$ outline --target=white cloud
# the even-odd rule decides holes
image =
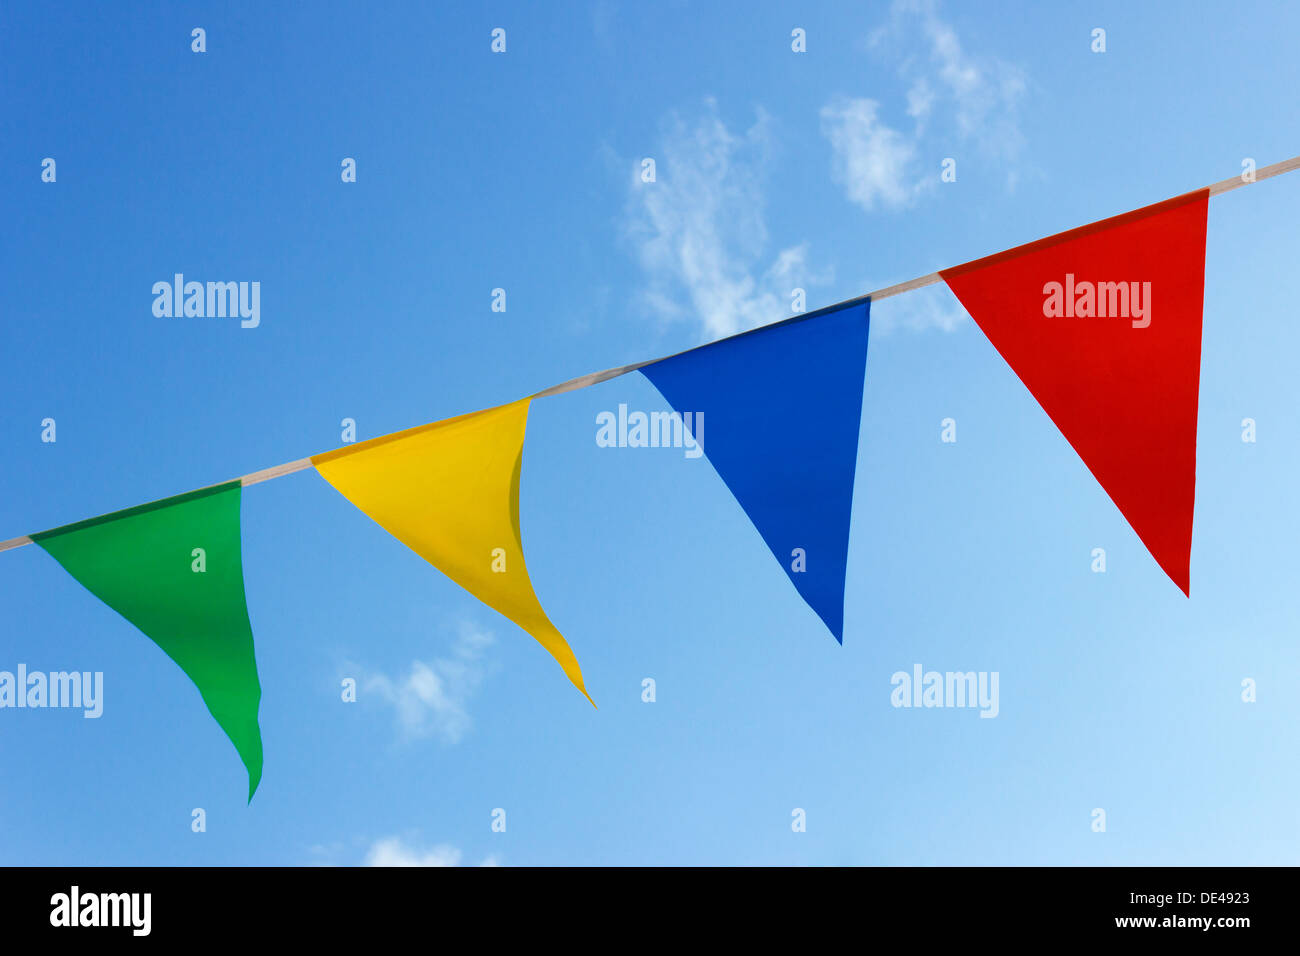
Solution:
[[[1025,75],[1017,68],[993,57],[977,58],[965,52],[955,30],[938,16],[934,0],[895,0],[889,23],[875,32],[870,39],[872,48],[908,49],[920,43],[926,54],[903,58],[899,72],[908,83],[905,113],[914,122],[911,132],[901,132],[882,121],[880,104],[873,99],[837,97],[821,109],[822,132],[832,145],[832,177],[845,188],[847,198],[869,212],[881,206],[897,209],[911,204],[919,194],[937,184],[940,158],[955,154],[951,146],[970,141],[982,155],[1007,164],[1018,155],[1025,141],[1018,124],[1018,105],[1026,90]],[[956,133],[933,147],[933,126],[948,120]],[[1007,167],[1008,184],[1016,182],[1016,168]],[[929,158],[918,166],[918,157],[930,154]]]
[[[713,339],[780,319],[792,313],[791,290],[826,284],[834,271],[813,267],[807,241],[771,251],[764,211],[764,188],[772,141],[772,122],[761,110],[751,128],[735,133],[719,118],[716,103],[707,99],[703,112],[689,120],[673,113],[655,155],[657,182],[642,183],[640,163],[627,163],[630,173],[628,233],[648,281],[641,294],[642,305],[665,321],[698,320],[703,339]],[[821,132],[831,146],[832,175],[850,201],[870,212],[903,209],[939,185],[940,160],[950,155],[964,160],[971,152],[1004,165],[1009,186],[1017,180],[1016,160],[1025,142],[1018,123],[1018,107],[1028,87],[1023,72],[998,58],[968,54],[954,28],[939,16],[934,0],[895,0],[888,22],[869,38],[875,48],[921,50],[899,60],[898,73],[907,85],[905,100],[894,107],[866,97],[836,96],[820,109]],[[966,321],[960,306],[932,291],[909,293],[910,305],[888,310],[899,317],[882,321],[884,327],[951,330]],[[898,128],[885,120],[894,115],[906,118]]]
[[[733,133],[718,116],[715,102],[707,100],[703,112],[690,123],[675,113],[670,119],[656,153],[656,183],[643,183],[638,163],[630,184],[628,233],[649,281],[641,301],[663,320],[698,319],[704,339],[717,338],[789,316],[793,289],[828,282],[828,273],[809,266],[807,243],[785,247],[769,260],[764,205],[764,184],[770,149],[770,119],[760,112],[755,123],[742,134]]]
[[[413,661],[407,675],[394,679],[382,674],[370,674],[364,681],[364,690],[375,695],[395,709],[399,727],[407,738],[435,736],[450,744],[459,742],[472,724],[466,705],[480,685],[484,675],[482,660],[484,651],[493,641],[493,636],[462,623],[450,657],[436,659],[431,662]]]
[[[973,142],[981,151],[995,159],[1008,160],[1017,155],[1025,142],[1018,123],[1018,106],[1028,87],[1022,70],[993,56],[977,57],[966,52],[954,28],[939,17],[935,0],[894,0],[889,25],[878,30],[871,38],[872,47],[907,48],[919,39],[927,46],[928,58],[909,57],[902,63],[901,74],[911,79],[908,113],[918,120],[917,137],[923,133],[923,121],[935,113],[935,103],[949,110],[959,138]]]
[[[947,86],[956,104],[955,112],[959,131],[964,136],[973,137],[990,153],[1007,159],[1018,152],[1023,142],[1017,119],[1018,104],[1026,89],[1024,74],[1018,69],[993,57],[978,61],[964,53],[954,30],[935,15],[933,3],[922,3],[923,28],[932,45],[932,58],[938,65],[940,78]]]
[[[908,115],[918,122],[918,135],[920,131],[920,125],[929,116],[933,106],[935,96],[927,80],[923,77],[914,82],[908,93]]]
[[[446,845],[436,845],[427,849],[418,849],[407,844],[400,837],[387,837],[376,841],[370,848],[366,856],[365,865],[371,867],[454,867],[459,865],[463,855],[459,849]],[[494,866],[499,865],[494,857],[488,857],[479,866]]]
[[[913,168],[916,156],[915,142],[877,119],[879,103],[870,99],[849,99],[839,98],[824,106],[820,112],[822,131],[831,144],[833,153],[833,178],[844,187],[849,199],[871,212],[878,204],[898,208],[909,203],[921,187]],[[911,108],[926,110],[929,106],[918,101]]]

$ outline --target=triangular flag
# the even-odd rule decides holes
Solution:
[[[1082,459],[1168,576],[1188,594],[1195,479],[1195,464],[1208,190],[1200,190],[944,271],[940,275]]]
[[[869,300],[835,310],[802,316],[694,349],[639,369],[680,415],[693,419],[697,442],[805,600],[842,644],[845,577],[869,326]]]
[[[312,462],[324,478],[365,514],[484,603],[518,624],[550,652],[576,687],[587,695],[578,663],[565,639],[547,617],[535,595],[524,559],[519,522],[519,482],[530,399],[418,427],[314,456]]]
[[[235,481],[35,534],[31,538],[92,593],[153,640],[193,680],[213,717],[228,735],[248,770],[250,802],[262,776],[263,752],[258,717],[261,692],[245,595],[241,549],[241,483]]]

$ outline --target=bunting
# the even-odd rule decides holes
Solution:
[[[589,699],[578,663],[566,641],[545,614],[533,589],[524,559],[519,522],[519,483],[530,398],[400,432],[312,457],[312,464],[331,485],[379,525],[484,603],[516,623],[538,641],[553,656],[573,684]]]
[[[847,307],[811,314],[716,342],[640,368],[675,410],[708,421],[708,433],[700,446],[799,592],[837,640],[842,643],[845,576],[869,329],[869,300]]]
[[[263,753],[258,717],[261,692],[255,660],[253,636],[246,605],[241,552],[241,484],[235,481],[76,523],[31,536],[33,540],[93,594],[153,640],[192,679],[213,717],[231,739],[248,772],[248,798],[250,802],[262,775]]]
[[[244,588],[240,534],[241,487],[313,467],[356,507],[459,585],[535,637],[590,702],[577,659],[538,601],[524,558],[518,503],[523,451],[531,399],[584,388],[639,370],[683,418],[696,423],[696,441],[801,596],[839,642],[843,642],[846,569],[872,301],[944,281],[1083,461],[1168,576],[1187,595],[1189,588],[1208,198],[1246,184],[1239,176],[1173,199],[877,291],[866,296],[670,356],[581,376],[515,402],[410,429],[269,468],[234,481],[33,535],[0,541],[0,551],[37,543],[86,588],[149,637],[189,676],[246,767],[250,802],[261,778],[263,757],[258,715],[261,694]],[[1253,182],[1300,168],[1297,157],[1259,169]]]

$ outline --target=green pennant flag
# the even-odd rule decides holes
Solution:
[[[152,639],[194,682],[214,718],[230,738],[248,770],[250,803],[262,775],[263,754],[258,715],[261,693],[245,596],[241,550],[241,482],[234,481],[57,528],[30,537],[86,588]]]

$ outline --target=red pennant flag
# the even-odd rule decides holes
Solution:
[[[943,279],[1083,460],[1165,572],[1188,595],[1193,509],[1208,188],[942,271]]]

